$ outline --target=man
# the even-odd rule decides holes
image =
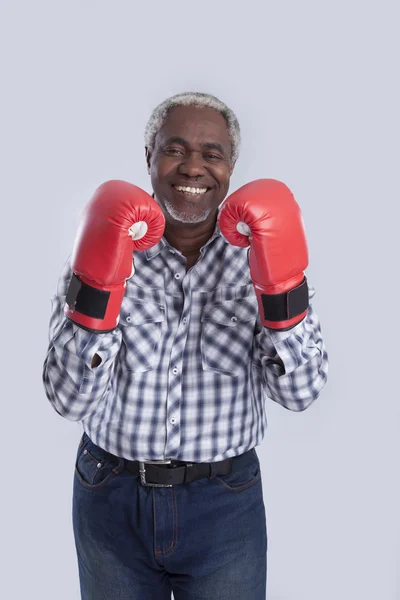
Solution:
[[[84,213],[71,260],[67,263],[54,299],[50,326],[50,344],[42,375],[47,397],[60,416],[83,423],[84,433],[77,452],[73,501],[73,522],[83,600],[170,599],[172,589],[176,600],[263,600],[266,595],[266,524],[259,462],[255,448],[263,439],[266,426],[266,396],[293,411],[303,411],[319,396],[327,377],[327,357],[317,317],[309,301],[315,293],[302,273],[307,265],[307,250],[300,212],[291,192],[281,181],[261,180],[245,185],[224,201],[239,151],[240,129],[234,113],[218,99],[206,94],[192,93],[173,96],[154,110],[146,127],[146,156],[154,197],[127,182],[109,181],[99,187]]]

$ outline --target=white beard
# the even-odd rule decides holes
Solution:
[[[206,220],[210,213],[212,209],[207,209],[200,213],[201,214],[193,215],[189,214],[180,212],[176,210],[174,206],[164,197],[162,201],[166,209],[169,214],[173,219],[182,223],[188,223],[192,224],[201,222]]]

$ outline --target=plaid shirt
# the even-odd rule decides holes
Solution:
[[[273,332],[261,326],[254,289],[250,278],[247,249],[230,246],[222,236],[217,225],[213,235],[203,248],[196,264],[186,273],[184,257],[163,238],[155,247],[134,255],[135,273],[128,283],[122,305],[119,325],[113,332],[101,334],[87,332],[66,319],[63,311],[71,270],[68,260],[59,282],[57,294],[53,297],[50,324],[50,342],[43,370],[43,380],[46,394],[57,413],[70,420],[82,422],[85,431],[94,443],[120,457],[139,460],[173,459],[196,462],[214,462],[243,453],[261,443],[266,429],[266,397],[293,411],[303,411],[317,398],[327,379],[328,361],[318,318],[311,305],[307,317],[289,332]],[[92,357],[96,352],[103,361],[98,367],[91,368]],[[310,299],[316,292],[310,286]]]

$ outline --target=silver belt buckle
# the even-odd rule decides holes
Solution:
[[[169,460],[155,460],[139,461],[139,470],[141,483],[143,486],[154,487],[172,487],[172,484],[159,484],[151,483],[146,481],[146,473],[145,464],[171,464],[172,460],[168,459]]]

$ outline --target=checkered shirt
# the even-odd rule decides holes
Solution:
[[[254,289],[250,278],[247,249],[230,246],[222,236],[217,225],[213,235],[203,247],[198,262],[186,272],[186,259],[163,238],[155,247],[134,255],[135,274],[129,279],[122,304],[119,325],[112,333],[96,334],[83,330],[65,318],[63,308],[71,274],[70,259],[66,264],[52,302],[48,350],[43,367],[43,381],[47,398],[58,414],[72,421],[78,421],[94,443],[120,457],[137,460],[174,459],[195,462],[214,462],[243,453],[261,443],[265,434],[267,397],[292,411],[303,411],[318,397],[327,379],[328,359],[318,318],[311,304],[306,318],[289,332],[273,332],[261,326]],[[103,362],[97,367],[91,368],[92,357],[96,352]],[[316,291],[310,286],[310,300]]]

